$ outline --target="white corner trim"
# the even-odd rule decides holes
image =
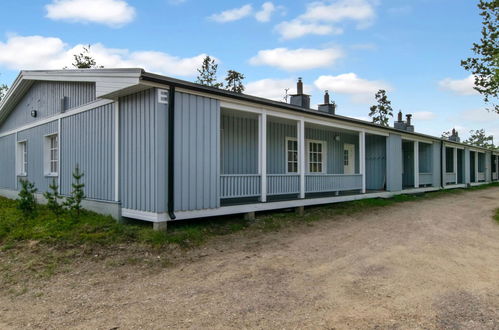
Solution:
[[[63,113],[45,118],[40,120],[20,127],[0,134],[0,138],[6,136],[25,130],[35,127],[67,117],[73,116],[83,112],[91,110],[115,102],[111,100],[100,99],[89,103],[88,103],[79,107],[68,110],[68,112]]]
[[[115,129],[115,147],[114,145],[115,151],[114,155],[115,157],[115,188],[114,186],[115,194],[115,201],[117,201],[118,202],[120,198],[119,194],[120,184],[119,186],[120,180],[120,171],[119,173],[120,167],[119,153],[120,143],[120,138],[119,140],[120,135],[119,124],[120,120],[119,115],[119,101],[115,101],[115,105],[114,103],[115,109],[115,123],[114,121]]]

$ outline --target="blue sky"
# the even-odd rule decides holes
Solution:
[[[302,77],[314,105],[321,103],[323,90],[327,88],[338,105],[338,114],[366,119],[376,89],[385,88],[395,110],[414,114],[416,131],[436,135],[455,126],[464,138],[470,129],[484,128],[499,141],[499,115],[486,112],[482,98],[473,91],[471,76],[459,66],[460,60],[471,55],[470,46],[480,38],[481,20],[474,0],[355,0],[289,1],[115,0],[20,0],[4,2],[0,14],[0,82],[10,84],[21,69],[55,69],[71,65],[72,55],[84,44],[91,44],[92,55],[106,67],[142,67],[149,71],[189,80],[195,80],[196,70],[205,54],[213,55],[219,62],[219,79],[230,68],[244,73],[248,93],[281,100],[285,88],[294,88],[297,77]]]

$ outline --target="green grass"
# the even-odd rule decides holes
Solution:
[[[499,208],[495,210],[494,220],[499,224]]]

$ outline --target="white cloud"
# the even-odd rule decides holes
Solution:
[[[328,1],[327,0],[313,2],[308,5],[305,13],[290,21],[283,22],[276,26],[276,29],[283,39],[292,39],[311,34],[319,35],[338,34],[342,33],[344,29],[335,26],[343,21],[348,20],[357,22],[357,28],[364,28],[370,26],[376,17],[373,4],[375,0],[348,0]]]
[[[10,36],[6,42],[0,42],[0,65],[14,70],[29,69],[61,69],[64,67],[70,67],[73,60],[73,54],[80,52],[83,45],[76,45],[72,47],[68,45],[58,38],[38,36]],[[103,45],[99,43],[91,45],[90,49],[92,58],[93,56],[97,63],[107,68],[128,67],[141,67],[147,70],[168,75],[193,76],[197,73],[196,69],[201,65],[202,61],[206,54],[200,54],[192,57],[182,58],[165,53],[156,51],[131,51],[127,49],[119,49],[107,48]]]
[[[257,21],[262,22],[268,22],[270,19],[272,14],[276,9],[276,8],[272,2],[266,2],[262,5],[262,9],[255,14],[255,17]]]
[[[224,11],[220,13],[211,15],[209,19],[220,23],[224,23],[239,20],[250,15],[252,15],[251,14],[253,10],[252,6],[249,4],[247,4],[241,7]]]
[[[310,23],[303,22],[302,20],[296,19],[295,20],[282,22],[275,27],[276,31],[281,35],[281,38],[285,40],[298,38],[309,34],[320,35],[340,34],[344,31],[342,29],[333,27],[329,25],[324,24]]]
[[[475,76],[471,75],[466,78],[461,80],[457,79],[446,78],[442,80],[438,83],[441,89],[452,91],[458,94],[465,95],[474,95],[479,94],[474,88],[474,77]]]
[[[72,22],[90,22],[103,24],[114,27],[118,27],[130,22],[135,18],[135,9],[125,1],[121,0],[53,0],[53,2],[45,6],[47,13],[46,17],[55,20],[62,20]]]
[[[415,112],[414,111],[413,116],[415,120],[422,120],[422,121],[435,119],[438,116],[434,113],[429,111],[418,111],[420,112]]]
[[[498,114],[494,112],[488,111],[487,110],[482,108],[483,109],[474,109],[462,111],[459,115],[459,118],[464,121],[470,123],[468,122],[477,123],[495,123],[499,124],[499,116]]]
[[[245,94],[247,94],[284,102],[284,97],[286,93],[285,89],[289,89],[287,93],[288,95],[296,93],[296,84],[297,80],[289,78],[290,79],[264,79],[248,83],[246,86]],[[304,84],[304,92],[308,94],[312,91],[313,87],[307,84]]]
[[[255,65],[265,65],[272,66],[291,71],[298,70],[303,70],[331,66],[335,61],[343,56],[343,52],[339,48],[317,49],[303,49],[303,48],[291,50],[284,48],[274,48],[276,49],[263,50],[259,51],[258,54],[250,59],[250,64]]]
[[[384,82],[380,81],[373,81],[360,78],[354,73],[347,73],[335,76],[327,75],[320,76],[314,83],[315,87],[321,90],[328,90],[332,93],[345,94],[352,96],[353,101],[361,103],[368,103],[373,101],[375,93],[380,89],[384,89],[388,91],[392,90],[391,86]]]
[[[388,9],[388,13],[392,15],[406,15],[411,13],[413,9],[412,6],[408,5],[403,5],[405,6],[396,7],[392,7]]]

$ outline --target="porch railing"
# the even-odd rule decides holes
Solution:
[[[296,194],[300,193],[300,176],[296,174],[269,174],[267,177],[267,194],[270,195]]]
[[[456,174],[454,173],[445,173],[444,176],[444,184],[453,184],[457,183],[456,180]]]
[[[419,184],[422,185],[431,185],[433,182],[432,173],[419,173]]]
[[[330,192],[341,191],[354,190],[358,190],[362,189],[362,175],[360,174],[344,175],[346,174],[307,174],[305,180],[306,192],[309,193]]]
[[[494,180],[498,180],[498,173],[496,172],[494,173],[492,173],[492,179]]]
[[[485,172],[478,172],[477,181],[485,181]]]
[[[232,198],[253,197],[261,195],[261,182],[259,174],[223,174],[220,178],[220,182],[221,198]]]

